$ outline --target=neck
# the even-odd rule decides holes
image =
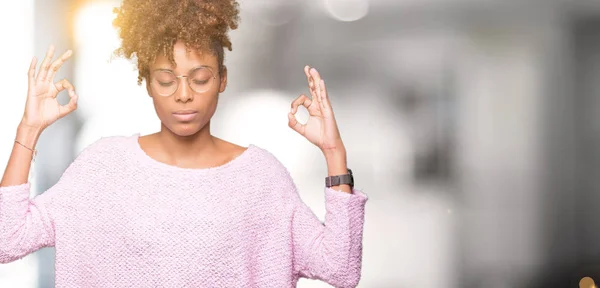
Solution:
[[[160,146],[164,148],[163,150],[166,155],[177,162],[202,158],[216,150],[215,138],[210,134],[210,121],[204,127],[194,134],[187,136],[181,136],[174,133],[162,124],[161,129],[157,134],[157,140]]]

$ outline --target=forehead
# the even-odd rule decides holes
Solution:
[[[158,55],[151,69],[169,69],[176,72],[185,73],[191,69],[201,66],[207,66],[215,69],[217,65],[217,57],[208,51],[200,51],[196,49],[192,49],[185,47],[185,44],[178,42],[174,45],[173,54],[176,66],[173,66],[165,55],[161,54]]]

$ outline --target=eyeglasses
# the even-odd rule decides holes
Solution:
[[[210,90],[216,79],[216,77],[213,72],[209,67],[202,66],[194,69],[187,75],[176,76],[171,70],[155,70],[151,75],[151,86],[154,91],[161,96],[168,97],[174,94],[178,90],[181,78],[186,78],[188,84],[192,91],[198,93],[202,93]]]

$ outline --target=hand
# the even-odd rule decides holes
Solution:
[[[39,73],[35,75],[37,63],[36,57],[33,57],[28,73],[28,92],[25,110],[21,124],[28,128],[40,131],[40,132],[49,126],[57,120],[65,116],[76,109],[78,97],[74,91],[74,87],[66,78],[54,84],[54,77],[57,71],[72,54],[71,50],[66,51],[62,56],[51,64],[54,53],[54,47],[50,46],[44,59],[41,65]],[[59,92],[67,89],[70,97],[69,103],[63,106],[59,104],[56,98]]]
[[[288,115],[289,121],[288,126],[303,136],[309,141],[321,149],[325,155],[337,153],[341,152],[345,153],[344,147],[327,93],[325,84],[317,70],[306,65],[304,71],[307,77],[311,97],[310,98],[303,94],[293,101],[291,106],[291,110]],[[300,105],[306,107],[309,113],[309,118],[306,124],[299,123],[295,116]]]

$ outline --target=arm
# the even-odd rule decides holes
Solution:
[[[364,221],[364,208],[368,197],[359,190],[352,190],[350,194],[332,188],[325,188],[325,203],[326,209],[325,222],[321,223],[310,208],[296,196],[292,227],[294,258],[294,274],[300,277],[322,280],[336,287],[356,287],[361,277],[362,247],[362,240]],[[296,191],[295,185],[291,184],[289,189]],[[349,185],[342,185],[349,189]]]
[[[0,184],[0,263],[7,263],[20,258],[42,247],[54,245],[54,228],[52,220],[53,197],[68,185],[61,184],[69,181],[61,181],[42,195],[30,200],[30,184],[27,182],[34,150],[38,139],[43,130],[51,124],[76,109],[76,103],[77,97],[74,93],[73,87],[66,79],[53,84],[55,73],[70,56],[72,52],[68,51],[51,64],[54,48],[51,46],[41,66],[39,73],[35,75],[37,62],[36,57],[32,60],[28,74],[28,92],[25,110],[23,118],[17,130],[15,142]],[[56,99],[57,94],[64,89],[68,89],[71,100],[67,105],[61,106]]]
[[[332,176],[341,175],[348,173],[347,165],[345,148],[341,145],[339,146],[343,147],[338,150],[330,151],[324,155],[326,155],[326,160],[328,169],[328,176]],[[337,191],[341,191],[347,193],[352,193],[352,189],[351,189],[350,185],[344,184],[346,185],[333,186],[330,188]]]
[[[16,135],[16,140],[14,143],[12,151],[0,184],[0,187],[12,186],[25,183],[27,181],[30,170],[32,157],[33,157],[33,152],[25,147],[35,147],[40,134],[40,131],[34,128],[23,125],[19,125]],[[17,140],[21,144],[16,143]]]
[[[325,189],[326,208],[325,223],[321,223],[310,209],[296,196],[292,227],[294,255],[294,272],[295,276],[322,280],[337,287],[354,287],[358,285],[361,273],[362,251],[362,239],[364,219],[364,206],[367,200],[366,195],[359,191],[351,189],[350,185],[342,185]],[[303,69],[307,77],[311,98],[302,95],[292,102],[288,126],[320,148],[326,158],[329,176],[347,174],[346,159],[346,152],[329,99],[325,83],[316,69],[307,66]],[[301,104],[309,111],[309,118],[306,124],[299,123],[294,116]],[[288,186],[290,190],[297,191],[293,183]]]
[[[62,200],[72,191],[78,190],[79,181],[76,176],[83,167],[82,165],[88,157],[83,153],[69,166],[55,185],[41,194],[30,199],[30,183],[26,181],[30,162],[31,152],[18,144],[15,144],[0,186],[0,263],[8,263],[19,259],[41,248],[54,246],[55,235],[54,226],[54,216],[56,212],[60,212]],[[26,142],[21,142],[26,146]],[[24,167],[28,168],[26,172]]]
[[[15,142],[6,168],[0,183],[0,263],[10,262],[42,247],[52,245],[53,233],[49,219],[45,210],[29,203],[30,186],[27,182],[33,155],[32,151]],[[17,130],[16,140],[27,147],[34,147],[39,137],[39,131],[21,124]],[[35,227],[32,229],[25,229],[28,227]]]

